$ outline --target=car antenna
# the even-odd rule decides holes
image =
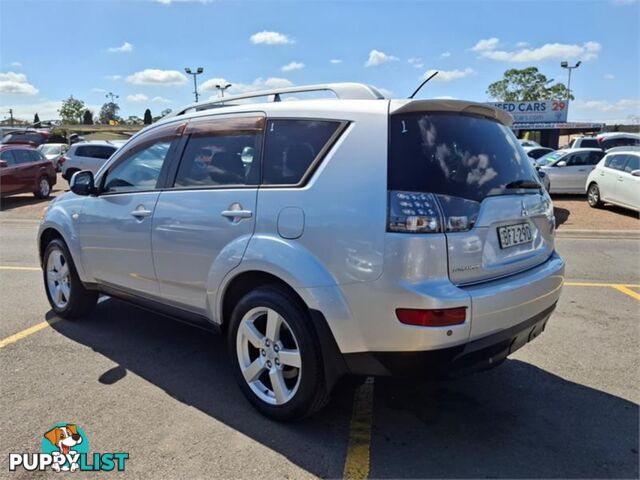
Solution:
[[[436,71],[434,71],[429,77],[425,79],[413,93],[412,95],[407,98],[412,99],[413,99],[415,95],[419,92],[422,87],[440,72]]]

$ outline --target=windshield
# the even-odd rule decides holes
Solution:
[[[562,151],[555,151],[543,156],[536,161],[537,165],[542,166],[546,166],[551,164],[556,161],[560,158],[565,155],[566,152]]]
[[[61,153],[61,146],[57,145],[44,145],[40,147],[40,151],[45,155],[52,155],[56,154],[56,155]]]
[[[540,183],[536,171],[511,130],[498,122],[482,117],[456,113],[418,113],[392,116],[390,124],[390,134],[388,184],[389,190],[433,193],[462,198],[479,202],[487,196],[505,193],[516,185],[526,188],[531,182]]]

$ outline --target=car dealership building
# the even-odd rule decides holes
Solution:
[[[496,102],[488,103],[496,108],[500,108],[511,114],[514,118],[513,129],[518,138],[525,138],[536,141],[543,146],[557,149],[560,145],[561,136],[569,138],[574,135],[595,135],[603,130],[605,124],[599,123],[567,122],[569,102],[562,100],[548,100],[544,101]]]

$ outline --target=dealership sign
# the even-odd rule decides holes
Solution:
[[[533,101],[511,102],[501,102],[489,103],[494,107],[502,109],[512,115],[514,119],[514,123],[555,123],[567,121],[568,101],[549,100],[547,101]]]

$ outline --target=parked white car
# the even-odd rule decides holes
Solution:
[[[73,144],[69,149],[62,162],[62,176],[69,182],[74,173],[83,170],[88,170],[95,174],[99,169],[111,156],[119,147],[107,141],[95,141],[93,142],[85,142]]]
[[[66,143],[50,143],[41,145],[38,149],[46,158],[52,162],[56,171],[61,171],[63,161],[62,160],[69,147]]]
[[[630,150],[623,151],[617,150],[606,155],[603,159],[589,175],[586,183],[587,199],[590,206],[594,208],[601,207],[604,202],[611,203],[640,212],[640,150]]]
[[[585,149],[570,149],[558,150],[542,157],[537,161],[537,165],[541,171],[545,173],[549,181],[549,186],[548,191],[551,193],[586,194],[585,185],[586,179],[589,174],[603,157],[604,153],[601,149],[591,148]]]
[[[593,136],[583,136],[581,137],[577,137],[571,140],[567,148],[600,148],[597,138]]]

